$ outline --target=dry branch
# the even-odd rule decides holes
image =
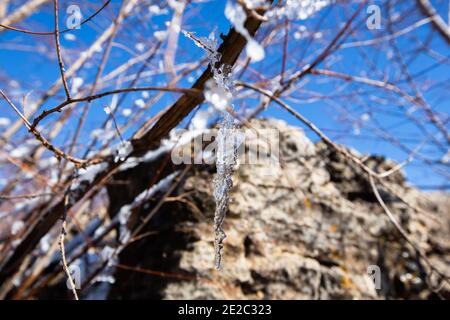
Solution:
[[[54,225],[61,216],[65,209],[64,200],[60,198],[41,213],[41,217],[33,225],[29,226],[22,240],[11,255],[0,264],[0,286],[10,276],[15,273],[25,257],[33,250],[40,240]],[[157,147],[161,139],[165,136],[174,128],[196,107],[203,102],[203,98],[198,97],[194,97],[185,94],[177,100],[155,124],[150,130],[143,132],[138,131],[135,137],[132,141],[133,149],[131,156],[141,155],[146,151]],[[218,50],[222,55],[220,63],[233,66],[244,48],[246,44],[246,39],[235,30],[231,29]],[[120,162],[109,161],[106,169],[98,173],[93,182],[87,185],[83,185],[73,192],[75,203],[90,195],[96,194],[109,177],[110,177],[121,164]],[[192,89],[199,90],[203,90],[205,82],[212,77],[211,67],[208,68],[193,85]],[[245,26],[253,37],[262,22],[251,16],[246,19]],[[104,34],[104,38],[109,37]]]

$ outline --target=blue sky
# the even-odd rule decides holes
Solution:
[[[390,99],[387,105],[383,105],[383,94],[369,86],[358,86],[340,81],[329,82],[325,77],[307,76],[302,85],[302,90],[294,93],[296,99],[285,100],[298,111],[312,121],[336,141],[350,146],[362,153],[380,154],[398,161],[404,161],[408,154],[395,146],[378,138],[371,122],[376,121],[410,147],[414,148],[422,138],[420,132],[398,111],[405,107]],[[52,37],[34,36],[12,32],[0,33],[0,88],[5,86],[4,79],[14,79],[21,85],[15,98],[20,100],[20,95],[32,91],[32,97],[39,97],[60,75],[53,52]],[[306,47],[307,40],[290,41],[287,68],[293,68],[307,62],[318,54],[341,26],[350,13],[342,8],[328,7],[306,21],[296,21],[289,27],[293,33],[303,25],[309,30],[318,26],[323,38]],[[370,73],[370,62],[394,79],[397,74],[387,57],[395,53],[373,47],[364,47],[365,60],[361,54],[361,49],[341,49],[320,67],[355,75],[363,75],[381,80],[376,73]],[[408,61],[408,70],[412,75],[421,74],[420,81],[431,85],[424,97],[432,107],[445,114],[450,113],[448,82],[450,68],[448,62],[435,67],[436,59],[422,53],[415,59]],[[141,41],[148,49],[152,44],[151,36],[154,31],[165,29],[165,23],[171,15],[162,15],[133,23],[133,27],[121,31],[111,54],[111,63],[107,64],[104,75],[138,52],[134,44]],[[192,4],[183,21],[183,29],[195,32],[200,36],[206,36],[213,31],[217,34],[227,33],[230,25],[223,13],[226,1],[213,1],[205,3]],[[69,57],[68,66],[80,48],[86,48],[112,20],[118,9],[120,1],[113,0],[107,9],[80,29],[71,32],[76,36],[76,41],[68,41],[62,37],[62,46]],[[422,186],[449,184],[447,180],[419,161],[413,161],[405,170],[411,183]],[[280,72],[281,46],[274,45],[266,49],[266,59],[250,66],[269,79]],[[111,102],[111,98],[104,98],[92,104],[81,141],[86,141],[90,131],[99,127],[106,117],[102,107]],[[204,55],[202,50],[194,45],[190,39],[180,36],[177,62],[190,62],[200,60]],[[24,21],[20,26],[45,31],[53,29],[53,16],[48,8]],[[406,36],[397,38],[397,46],[407,53],[413,37],[426,40],[430,35],[430,25],[424,25]],[[437,35],[432,35],[428,47],[441,56],[450,58],[450,47]],[[295,126],[302,126],[297,120],[273,104],[262,116],[280,118]],[[176,95],[168,94],[145,113],[149,117],[173,102]],[[386,26],[382,24],[382,29],[377,31],[359,30],[357,39],[350,37],[346,42],[379,37]],[[74,130],[75,121],[64,129],[55,141],[62,146]],[[163,85],[167,79],[166,75],[158,75],[143,81],[138,85]],[[92,82],[96,68],[85,67],[78,74],[87,83]],[[82,6],[83,16],[87,16],[100,6],[103,1],[91,1],[89,5]],[[15,119],[15,115],[0,100],[0,116]],[[448,10],[447,1],[433,1],[439,12],[445,17]],[[128,95],[123,105],[133,105],[133,101],[140,98],[140,93]],[[357,28],[363,28],[367,14],[363,10],[357,19]],[[423,154],[441,156],[436,148],[424,146]],[[401,28],[424,17],[415,12],[416,16],[395,27]],[[362,90],[357,98],[346,99],[335,95],[353,93],[357,90]],[[256,102],[248,99],[236,103],[237,110]],[[195,72],[179,82],[181,87],[190,86],[189,78],[197,76]],[[62,90],[58,99],[50,99],[43,108],[52,106],[61,101]],[[311,101],[312,92],[328,98]],[[258,80],[250,73],[244,79],[250,82]],[[69,2],[62,1],[61,17]],[[49,126],[56,117],[49,117],[44,124]],[[130,136],[136,128],[131,128],[123,135]],[[307,135],[312,139],[317,140],[316,136],[307,130]],[[370,116],[370,121],[361,120],[366,113]],[[118,116],[119,122],[127,121]],[[343,122],[344,110],[347,119]],[[382,10],[382,17],[388,14]],[[410,7],[405,3],[402,8]],[[259,36],[267,29],[263,28]],[[35,48],[42,48],[43,53]],[[371,1],[376,4],[382,1]],[[354,123],[348,121],[349,116]],[[424,116],[417,112],[418,117]]]

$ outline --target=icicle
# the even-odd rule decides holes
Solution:
[[[233,171],[236,161],[236,149],[235,128],[232,116],[227,112],[226,112],[220,126],[217,137],[217,149],[216,162],[217,174],[214,180],[214,194],[216,205],[214,220],[215,242],[215,265],[216,269],[220,269],[221,265],[223,242],[226,237],[226,235],[222,228],[223,223],[228,209],[229,201],[229,193],[233,185],[232,178]]]
[[[208,38],[196,38],[192,33],[184,31],[185,36],[193,40],[196,45],[205,50],[208,56],[211,68],[213,72],[213,79],[208,80],[205,86],[205,90],[204,94],[207,102],[215,109],[223,114],[223,120],[221,121],[216,139],[217,143],[217,149],[216,162],[217,174],[214,180],[214,194],[216,205],[214,220],[215,246],[215,266],[217,270],[221,268],[223,241],[227,238],[222,226],[228,209],[229,199],[229,193],[232,186],[232,177],[233,171],[236,161],[237,143],[236,138],[236,130],[233,117],[228,111],[228,108],[233,109],[232,100],[233,96],[232,92],[233,86],[230,78],[231,68],[227,65],[218,66],[221,56],[217,49],[217,42],[212,33]]]

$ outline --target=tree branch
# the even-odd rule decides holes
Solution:
[[[437,12],[429,0],[416,0],[419,7],[425,16],[429,17],[430,18],[432,23],[435,28],[441,35],[448,44],[450,44],[450,26],[445,23],[445,22]]]

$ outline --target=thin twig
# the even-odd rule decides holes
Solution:
[[[409,238],[408,234],[400,224],[387,206],[384,202],[375,184],[373,175],[369,175],[369,179],[373,192],[377,199],[380,205],[381,206],[391,222],[399,232],[404,239],[409,243],[428,265],[428,266],[446,281],[450,278],[450,275],[445,274],[435,267],[431,261],[428,258],[421,248],[417,245]]]
[[[97,99],[110,95],[127,92],[146,91],[156,91],[171,92],[182,93],[190,96],[199,97],[203,97],[202,91],[194,88],[179,88],[157,87],[136,87],[134,88],[126,88],[109,91],[85,97],[68,100],[53,108],[48,110],[44,110],[39,116],[35,118],[31,126],[31,127],[35,128],[39,123],[43,119],[50,114],[61,111],[65,107],[71,104],[86,101],[90,102]]]
[[[440,33],[443,38],[447,43],[448,44],[450,44],[450,26],[447,24],[445,22],[442,18],[437,12],[430,1],[428,0],[416,0],[418,4],[418,5],[424,14],[430,18],[433,25],[436,30]]]
[[[71,99],[65,73],[65,69],[63,60],[61,52],[61,48],[59,36],[59,23],[58,4],[58,0],[54,0],[54,9],[55,31],[54,33],[55,37],[55,41],[58,60],[59,67],[64,88],[67,99],[68,100],[70,101]]]
[[[22,113],[14,104],[4,92],[0,89],[0,94],[7,102],[19,116],[23,121],[28,129],[32,128],[31,127],[31,124],[26,117]]]
[[[74,296],[75,300],[79,300],[78,295],[76,289],[76,284],[74,281],[70,271],[68,267],[65,253],[65,249],[64,242],[66,234],[67,234],[66,229],[67,206],[69,202],[69,197],[70,187],[69,187],[66,192],[64,199],[64,203],[65,207],[63,215],[61,219],[62,219],[62,225],[59,240],[59,244],[61,256],[61,260],[64,272],[65,272],[68,278],[69,283]]]
[[[0,199],[5,200],[24,199],[29,199],[48,196],[53,196],[56,194],[52,193],[41,193],[39,194],[33,194],[15,195],[11,196],[5,195],[0,195]]]
[[[18,8],[13,12],[6,17],[2,18],[1,20],[3,24],[1,25],[0,26],[9,25],[15,24],[20,22],[28,17],[34,13],[38,8],[42,6],[47,2],[49,2],[49,0],[30,0],[26,2],[22,5],[22,6]],[[0,28],[0,33],[4,31],[4,30]]]
[[[44,137],[42,135],[37,129],[33,127],[30,123],[14,104],[4,93],[0,88],[0,94],[8,103],[24,122],[27,128],[43,146],[53,153],[58,159],[63,158],[69,161],[74,163],[78,167],[83,167],[91,163],[91,164],[96,163],[100,161],[99,159],[85,160],[79,159],[67,154],[52,144]]]
[[[64,29],[59,31],[60,34],[69,32],[80,27],[86,23],[90,21],[104,9],[111,1],[112,0],[107,0],[102,6],[91,15],[80,23],[71,28]],[[0,27],[13,31],[34,35],[54,35],[56,31],[48,32],[41,32],[29,30],[24,29],[11,26],[10,25],[0,24]]]
[[[350,154],[347,150],[343,148],[336,144],[328,137],[315,125],[310,121],[297,112],[291,107],[285,103],[269,91],[265,90],[244,82],[237,81],[234,85],[245,87],[251,89],[264,95],[275,102],[282,107],[307,126],[314,132],[328,145],[340,153],[346,158],[354,162],[363,169],[363,170],[371,175],[378,175],[369,168],[359,159]]]

